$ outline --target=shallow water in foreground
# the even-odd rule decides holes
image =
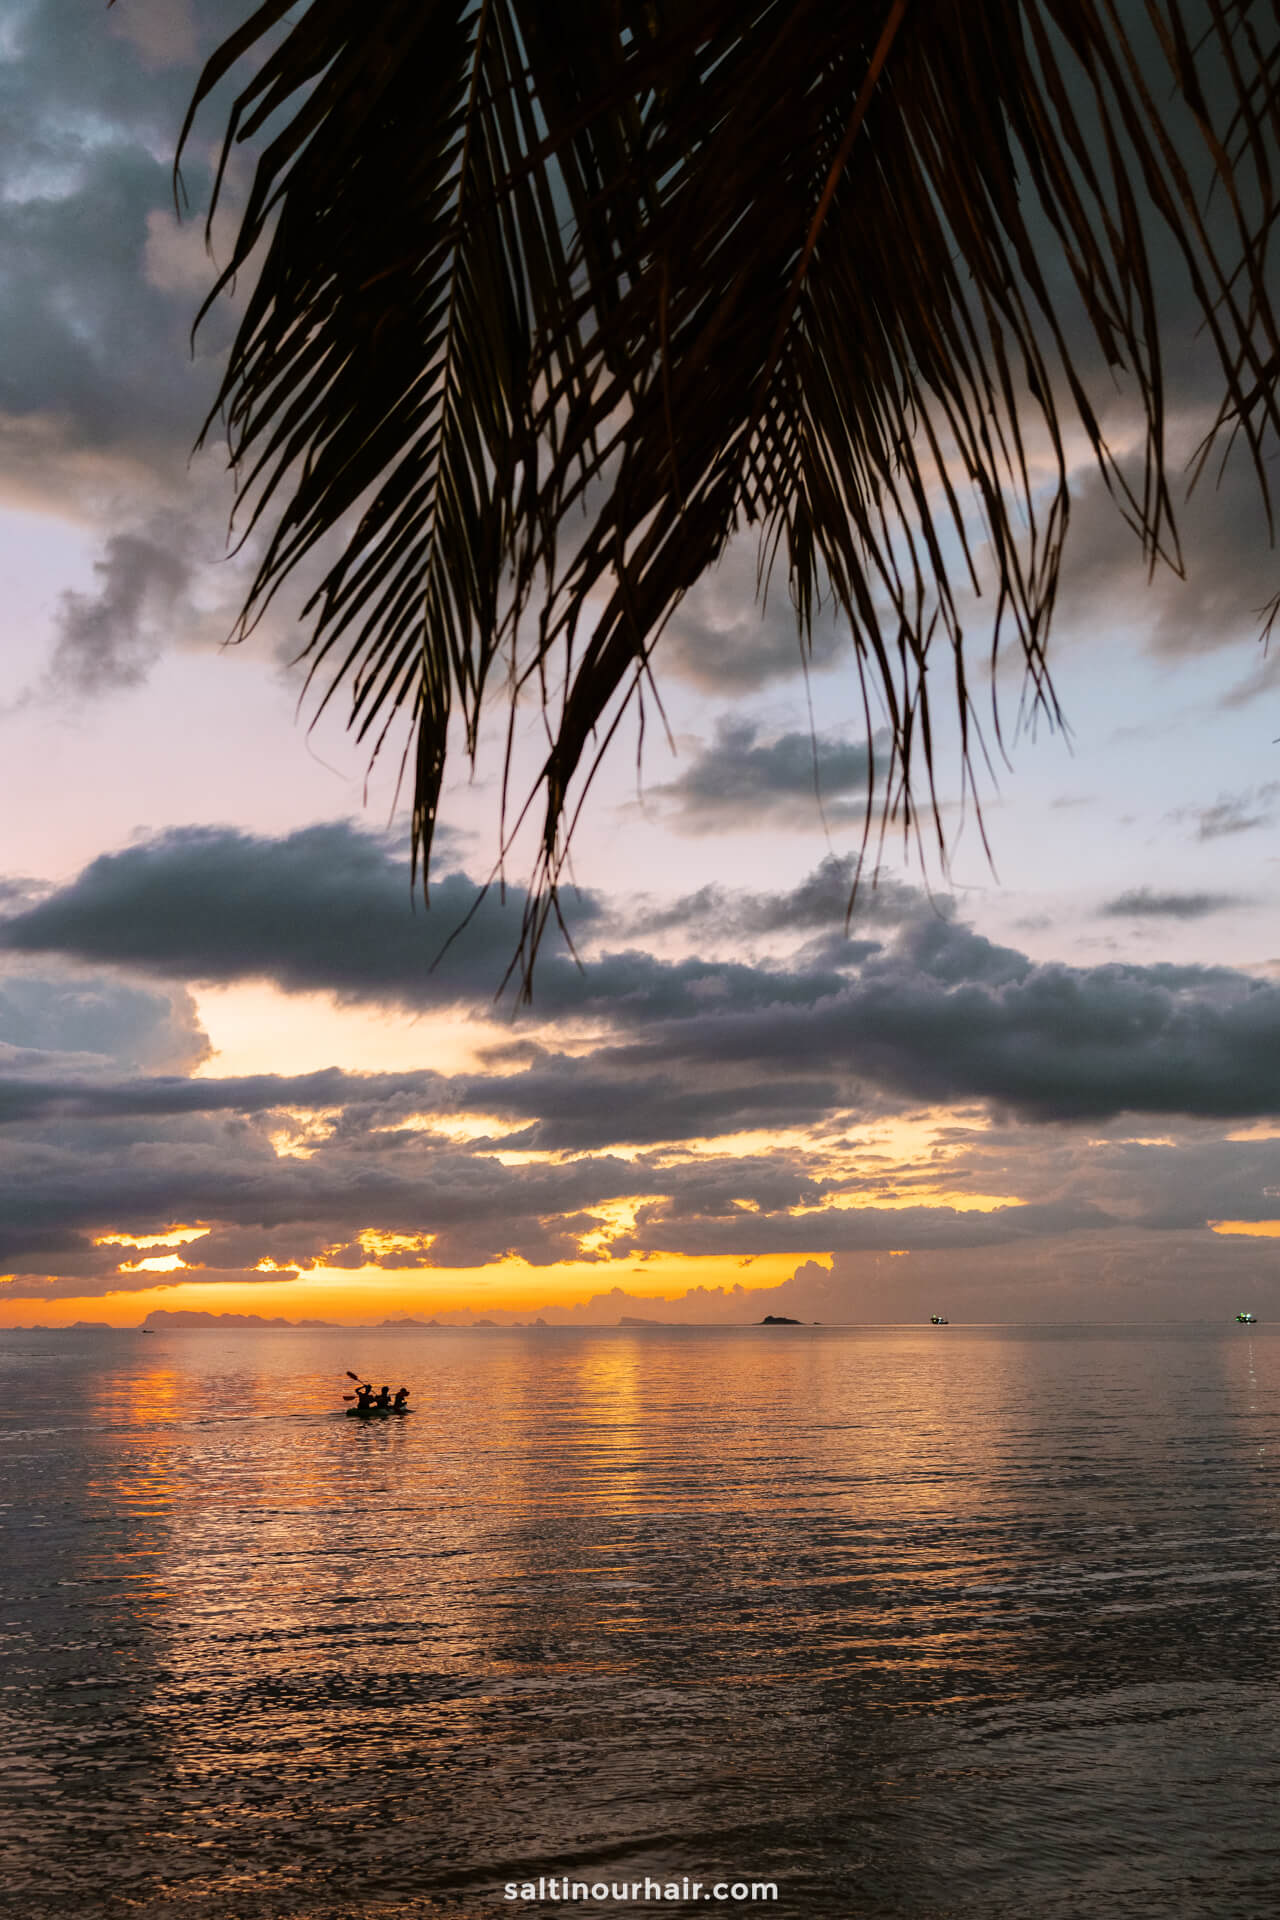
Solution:
[[[690,1912],[674,1903],[507,1900],[503,1888],[562,1875],[590,1884],[776,1881],[777,1901],[704,1903],[706,1912],[896,1920],[1269,1916],[1280,1909],[1277,1539],[1280,1532],[1280,1332],[1232,1327],[676,1329],[0,1337],[0,1900],[25,1913],[256,1920]],[[365,1425],[335,1415],[345,1366],[415,1385],[413,1418]]]

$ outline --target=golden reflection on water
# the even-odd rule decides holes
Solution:
[[[996,1504],[1001,1404],[1017,1397],[1016,1363],[999,1354],[983,1373],[986,1419],[975,1418],[973,1387],[936,1340],[924,1335],[873,1372],[823,1341],[761,1333],[721,1379],[708,1367],[690,1404],[686,1356],[648,1338],[584,1337],[531,1357],[527,1344],[509,1340],[483,1357],[488,1409],[480,1416],[465,1348],[461,1380],[444,1368],[409,1422],[352,1428],[329,1417],[339,1409],[332,1378],[306,1375],[286,1388],[277,1373],[241,1365],[208,1389],[166,1363],[101,1382],[97,1411],[116,1434],[115,1469],[92,1482],[94,1497],[131,1518],[130,1544],[121,1548],[135,1612],[181,1648],[207,1636],[211,1623],[274,1669],[332,1667],[323,1629],[365,1596],[373,1618],[407,1596],[433,1645],[492,1637],[501,1648],[506,1608],[524,1608],[540,1583],[554,1584],[564,1637],[645,1632],[670,1600],[663,1586],[665,1534],[704,1515],[708,1558],[749,1555],[717,1627],[725,1645],[750,1640],[785,1586],[796,1632],[822,1631],[872,1669],[892,1661],[896,1675],[947,1666],[970,1633],[955,1626],[955,1594],[1000,1580],[1003,1570],[983,1529],[970,1527]],[[893,1626],[849,1630],[875,1589],[910,1561],[912,1594]],[[487,1600],[480,1608],[452,1563],[483,1546]],[[823,1574],[815,1591],[804,1577],[811,1537],[794,1531],[798,1515],[822,1542]],[[529,1521],[550,1497],[562,1512],[551,1537]],[[687,1571],[691,1600],[720,1577],[713,1564]],[[326,1420],[324,1446],[299,1421],[308,1406]],[[221,1594],[210,1600],[208,1574],[221,1560],[229,1571]],[[900,1551],[888,1536],[905,1505],[910,1518]],[[742,1671],[741,1685],[768,1684],[768,1675]],[[781,1516],[790,1532],[778,1553]]]
[[[487,1913],[507,1860],[547,1872],[592,1859],[743,1863],[791,1883],[794,1914],[951,1912],[941,1835],[991,1913],[1055,1913],[1033,1884],[1000,1878],[1019,1807],[1037,1800],[1038,1842],[1133,1864],[1123,1808],[1156,1791],[1193,1683],[1217,1713],[1247,1626],[1256,1678],[1273,1605],[1255,1529],[1275,1525],[1273,1364],[1266,1344],[1003,1338],[958,1329],[831,1334],[809,1329],[455,1334],[354,1346],[323,1337],[169,1338],[82,1375],[64,1425],[24,1443],[60,1462],[59,1582],[32,1611],[19,1680],[25,1705],[0,1730],[51,1774],[23,1844],[56,1880],[57,1911],[102,1883],[143,1918],[196,1911],[212,1920],[336,1920],[352,1911]],[[413,1417],[369,1425],[341,1417],[347,1360],[414,1385]],[[136,1879],[138,1859],[168,1876],[153,1910]],[[800,1885],[807,1859],[823,1862],[822,1890]],[[1094,1906],[1127,1920],[1123,1899]]]
[[[644,1503],[647,1492],[641,1436],[644,1411],[642,1357],[635,1343],[591,1342],[580,1347],[566,1384],[572,1400],[582,1408],[575,1491],[582,1504],[595,1511],[608,1514],[626,1514]]]

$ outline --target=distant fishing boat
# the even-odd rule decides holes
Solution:
[[[948,1325],[949,1321],[947,1317],[936,1314],[930,1316],[930,1323],[934,1325]]]
[[[1238,1312],[1236,1316],[1237,1323],[1242,1324],[1256,1324],[1256,1315],[1251,1312]]]

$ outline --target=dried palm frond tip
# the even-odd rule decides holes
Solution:
[[[582,795],[670,614],[745,524],[760,530],[763,575],[783,558],[803,643],[817,606],[832,599],[849,623],[868,716],[887,716],[889,765],[872,771],[889,818],[938,817],[928,666],[946,663],[967,770],[975,726],[961,605],[985,563],[995,584],[982,656],[1015,635],[1034,699],[1054,711],[1044,655],[1068,521],[1068,444],[1082,432],[1149,555],[1177,553],[1165,467],[1161,324],[1152,253],[1174,251],[1222,372],[1220,425],[1245,438],[1269,510],[1263,447],[1275,424],[1280,341],[1267,278],[1280,72],[1275,0],[847,0],[616,0],[315,0],[276,44],[288,0],[269,0],[205,67],[187,121],[246,53],[260,62],[235,102],[223,151],[272,122],[220,291],[266,241],[217,404],[249,520],[269,534],[241,623],[246,631],[290,572],[327,534],[355,525],[305,610],[312,670],[350,694],[352,726],[377,748],[397,719],[411,723],[416,756],[412,849],[425,874],[453,714],[475,753],[482,701],[498,660],[541,697],[547,720],[541,859],[524,949],[532,957]],[[1104,441],[1090,376],[1123,368],[1146,418],[1141,480],[1127,483]]]

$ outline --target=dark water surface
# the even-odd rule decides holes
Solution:
[[[702,1904],[710,1912],[905,1920],[1270,1916],[1280,1911],[1280,1618],[1276,1602],[1280,1332],[1231,1327],[929,1328],[0,1336],[0,1903],[14,1913],[256,1920],[686,1912],[689,1905],[505,1900],[502,1887],[565,1874],[585,1883],[777,1881],[778,1902]],[[346,1365],[416,1386],[414,1418],[368,1426],[334,1416]]]

